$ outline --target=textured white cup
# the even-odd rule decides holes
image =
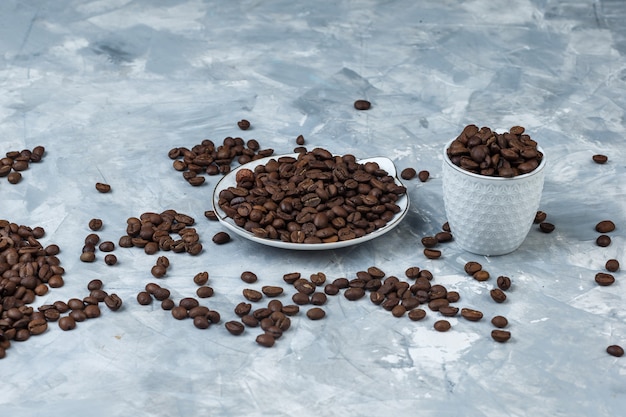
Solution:
[[[491,256],[507,254],[514,251],[523,243],[533,223],[540,201],[544,183],[545,153],[539,166],[532,172],[511,178],[483,176],[469,172],[453,164],[446,152],[452,140],[445,145],[443,152],[443,197],[448,222],[455,241],[465,250],[477,254]]]

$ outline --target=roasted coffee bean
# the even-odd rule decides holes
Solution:
[[[111,191],[111,186],[108,184],[97,182],[95,186],[96,190],[101,193],[107,193]]]
[[[28,324],[28,329],[31,335],[37,335],[41,334],[47,330],[48,324],[47,326],[47,322],[45,319],[39,318],[40,319],[35,319],[31,320]]]
[[[237,316],[242,317],[250,313],[252,307],[250,303],[241,302],[235,307],[234,311]]]
[[[505,276],[499,276],[496,281],[498,288],[504,291],[507,291],[511,286],[511,280],[509,277]]]
[[[365,296],[365,290],[362,288],[354,287],[350,287],[344,291],[344,297],[349,300],[351,301],[355,301]]]
[[[606,262],[605,267],[609,272],[616,272],[619,270],[620,266],[619,261],[615,259],[611,259]]]
[[[171,293],[168,289],[164,288],[159,288],[157,289],[156,289],[153,295],[156,300],[161,301],[170,297]]]
[[[461,311],[461,315],[466,319],[472,321],[478,321],[482,319],[483,315],[483,313],[477,310],[468,308],[462,308]]]
[[[198,300],[194,298],[190,297],[183,297],[179,302],[179,306],[180,306],[188,310],[190,310],[193,308],[198,306],[199,304]]]
[[[446,307],[450,304],[446,298],[438,298],[433,300],[432,300],[428,303],[428,307],[433,311],[439,311],[441,307]]]
[[[314,285],[319,286],[323,285],[326,281],[326,276],[323,272],[320,272],[312,274],[311,273],[310,280]]]
[[[240,335],[244,332],[245,328],[245,327],[242,323],[235,321],[229,321],[225,323],[225,327],[230,334],[235,335]]]
[[[415,279],[418,277],[420,272],[420,268],[415,266],[414,266],[407,268],[405,271],[405,276],[410,279]]]
[[[298,314],[300,309],[298,305],[284,305],[281,311],[286,315],[289,316],[293,316],[297,314]]]
[[[324,288],[324,292],[325,294],[333,296],[338,294],[340,290],[335,284],[329,283],[331,284],[327,284]]]
[[[595,163],[600,164],[604,164],[608,161],[608,157],[605,155],[600,154],[596,154],[592,156],[592,159]]]
[[[258,335],[256,338],[256,342],[260,345],[264,347],[272,347],[275,343],[275,339],[273,335],[266,333],[265,333]]]
[[[316,306],[324,305],[327,301],[327,297],[325,293],[321,292],[316,292],[311,295],[310,299],[310,303],[313,305],[318,305]]]
[[[206,317],[202,316],[197,316],[193,318],[193,326],[199,329],[206,329],[210,327],[210,323],[208,319]]]
[[[292,301],[297,305],[304,305],[309,304],[310,300],[310,296],[304,293],[299,291],[292,296]]]
[[[263,286],[262,289],[262,293],[267,296],[270,297],[276,297],[282,294],[284,290],[283,289],[282,287],[276,286]]]
[[[252,283],[256,282],[258,278],[256,274],[250,271],[245,271],[243,272],[242,272],[240,277],[242,281],[246,282],[247,283]]]
[[[256,302],[262,299],[264,295],[260,292],[256,290],[247,288],[243,290],[243,295],[247,300],[251,301]]]
[[[368,110],[371,108],[371,104],[369,101],[361,99],[354,101],[354,108],[358,110]]]
[[[100,219],[95,218],[90,220],[88,226],[91,230],[96,231],[100,230],[102,228],[103,224],[102,220]]]
[[[102,288],[103,286],[103,282],[99,279],[93,279],[88,283],[87,288],[89,291],[98,290]]]
[[[156,278],[161,278],[166,275],[167,270],[166,269],[166,268],[161,265],[154,265],[151,269],[151,274]]]
[[[474,261],[470,261],[465,264],[464,269],[467,274],[472,276],[477,272],[481,270],[482,270],[482,265],[479,263]]]
[[[283,275],[283,279],[286,283],[291,284],[292,284],[297,280],[301,278],[301,274],[298,272],[294,272],[292,273],[288,273]]]
[[[250,127],[250,123],[248,120],[244,119],[243,119],[236,123],[241,130],[248,130]]]
[[[436,259],[440,258],[442,254],[440,250],[426,248],[423,252],[426,257],[430,259]]]
[[[500,328],[505,328],[508,324],[508,320],[503,316],[497,315],[499,316],[494,316],[491,321],[491,322],[495,327]]]
[[[447,305],[449,306],[443,306],[439,308],[439,313],[444,316],[447,317],[453,317],[457,315],[459,311],[459,308],[451,306]]]
[[[435,322],[434,325],[435,330],[436,330],[440,332],[444,332],[448,331],[451,327],[451,325],[449,321],[445,320],[439,320]]]
[[[101,311],[98,305],[87,305],[83,310],[87,318],[96,318],[100,316],[101,315]]]
[[[430,175],[429,171],[425,170],[421,170],[418,174],[418,177],[421,182],[425,182],[429,179]]]
[[[301,146],[305,144],[305,139],[303,135],[298,135],[298,137],[296,139],[296,144]]]
[[[249,327],[256,327],[259,325],[259,321],[253,315],[249,314],[241,317],[241,320],[243,324]]]
[[[506,301],[507,296],[506,295],[502,290],[498,288],[495,288],[490,290],[490,295],[493,300],[498,303],[502,303],[502,302]]]
[[[440,242],[433,236],[425,236],[427,237],[423,237],[421,240],[422,245],[426,248],[432,248],[436,246]]]
[[[451,241],[453,238],[452,234],[448,232],[442,231],[443,232],[438,232],[435,236],[436,240],[440,243],[445,243]]]
[[[105,252],[110,252],[114,250],[115,249],[115,245],[113,242],[109,241],[104,241],[98,247],[100,251]]]
[[[105,305],[112,311],[116,311],[120,309],[122,305],[122,300],[117,294],[113,293],[106,296],[104,300]]]
[[[491,337],[496,341],[502,343],[506,342],[510,339],[511,335],[509,331],[497,329],[495,329],[491,331]]]
[[[603,286],[607,286],[611,285],[615,282],[615,278],[612,274],[599,272],[595,276],[595,280],[598,285]]]
[[[408,315],[409,319],[413,321],[417,321],[421,320],[426,317],[426,311],[422,309],[417,308],[412,310],[408,313]]]
[[[65,331],[71,330],[75,328],[76,327],[76,323],[75,319],[70,316],[64,316],[59,319],[58,324],[61,329]]]
[[[213,296],[214,294],[214,290],[212,287],[208,286],[200,286],[196,291],[196,295],[200,298],[209,298]]]
[[[22,174],[19,172],[10,172],[7,177],[8,182],[11,184],[16,184],[20,182],[22,178]]]
[[[301,292],[305,294],[310,295],[316,291],[316,286],[311,282],[305,279],[302,278],[297,280],[293,283],[295,289],[299,292]]]
[[[406,168],[401,171],[401,178],[405,180],[410,180],[414,178],[417,174],[416,170],[414,168],[408,167],[410,168]]]
[[[77,298],[70,298],[67,303],[68,307],[72,310],[83,309],[85,306],[84,301]]]
[[[596,240],[596,244],[601,247],[606,247],[610,245],[611,243],[611,238],[607,235],[600,235]]]
[[[312,320],[319,320],[325,317],[326,313],[324,310],[318,307],[314,307],[310,309],[309,309],[306,314],[309,319]]]
[[[394,306],[393,308],[391,311],[391,312],[393,316],[398,318],[403,316],[405,315],[407,310],[405,306],[401,304]]]
[[[116,265],[118,260],[117,261],[117,257],[113,254],[107,254],[104,259],[105,264],[109,265],[110,266]]]
[[[219,232],[214,235],[212,239],[215,244],[224,244],[230,241],[230,239],[231,239],[229,234],[225,232]]]
[[[451,303],[458,302],[460,298],[460,294],[456,291],[447,291],[446,295],[446,299]]]
[[[188,310],[185,308],[179,305],[180,306],[176,306],[171,309],[171,313],[174,318],[178,320],[182,320],[188,318]]]
[[[539,230],[544,233],[552,233],[555,229],[555,225],[551,223],[547,222],[541,222],[539,225]]]
[[[596,224],[595,229],[598,232],[603,234],[608,233],[614,231],[616,226],[615,225],[613,221],[609,220],[603,220]]]
[[[534,221],[535,224],[539,224],[545,222],[547,215],[545,212],[541,211],[537,211],[535,216]]]
[[[94,262],[96,257],[94,252],[83,252],[80,256],[80,260],[83,262],[88,262],[86,263]]]
[[[473,278],[476,280],[481,282],[484,281],[488,280],[490,277],[490,275],[488,271],[484,270],[479,270],[473,274]]]
[[[208,281],[209,279],[209,275],[207,271],[197,273],[194,277],[193,280],[196,285],[201,286],[205,285]]]
[[[616,357],[620,357],[623,356],[624,352],[624,350],[621,346],[617,345],[611,345],[606,348],[607,353],[611,355]]]
[[[218,217],[215,211],[213,210],[208,210],[204,212],[204,214],[207,219],[211,221],[217,221],[218,219]]]
[[[142,291],[137,294],[137,302],[141,305],[148,305],[152,303],[152,297],[149,293],[145,291]]]

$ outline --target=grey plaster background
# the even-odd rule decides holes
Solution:
[[[0,403],[3,415],[182,416],[196,415],[357,416],[413,414],[424,416],[620,416],[626,406],[625,360],[605,354],[608,344],[626,344],[624,272],[617,272],[614,286],[600,288],[593,279],[610,257],[626,263],[625,113],[626,107],[626,4],[617,0],[330,1],[70,0],[4,0],[0,6],[0,151],[46,146],[44,162],[31,166],[18,186],[0,180],[0,218],[46,229],[45,243],[58,243],[66,284],[37,299],[36,305],[86,295],[86,282],[97,277],[125,300],[124,308],[64,332],[52,324],[46,334],[13,344],[0,364]],[[399,170],[409,166],[432,173],[429,182],[407,181],[412,209],[401,225],[387,235],[355,247],[328,252],[303,253],[263,247],[240,238],[220,247],[210,238],[223,227],[204,218],[217,177],[201,187],[191,188],[173,168],[166,152],[174,146],[193,146],[206,137],[220,143],[226,135],[253,138],[277,153],[291,153],[299,133],[313,146],[363,157],[382,155],[392,158]],[[409,265],[431,270],[437,282],[462,293],[459,305],[477,308],[486,313],[482,323],[451,318],[452,328],[447,334],[434,331],[435,312],[419,323],[397,318],[366,300],[351,303],[341,296],[330,298],[325,320],[312,322],[301,312],[288,332],[269,350],[256,345],[254,329],[235,338],[220,325],[201,331],[154,306],[140,307],[134,297],[149,281],[154,258],[138,250],[117,248],[118,266],[78,261],[89,218],[103,218],[102,238],[116,241],[125,231],[127,217],[171,208],[194,216],[205,250],[198,257],[168,254],[173,265],[162,283],[177,297],[194,295],[193,275],[206,269],[217,295],[202,302],[221,312],[223,322],[233,318],[232,308],[242,300],[240,273],[252,269],[260,278],[257,286],[282,283],[282,274],[295,271],[350,277],[372,265],[401,278]],[[443,258],[429,261],[422,255],[421,237],[437,232],[445,221],[441,191],[441,151],[444,144],[470,122],[503,130],[521,124],[544,147],[549,162],[541,207],[557,230],[546,236],[534,227],[520,250],[502,257],[484,258],[461,251],[453,242],[441,247]],[[490,340],[491,316],[506,315],[513,338],[504,345]],[[499,306],[488,297],[497,275],[509,275],[514,282],[507,301]],[[605,218],[618,224],[610,247],[596,247],[594,225]],[[469,260],[480,261],[494,278],[481,284],[464,275],[463,266]],[[357,112],[351,104],[361,97],[373,102],[370,111]],[[111,194],[97,194],[93,185],[100,180],[113,186]],[[607,165],[594,164],[590,157],[597,152],[610,156]],[[250,119],[253,129],[240,132],[235,122]]]

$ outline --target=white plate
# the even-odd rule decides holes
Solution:
[[[361,237],[353,239],[328,243],[317,243],[313,244],[285,242],[275,239],[260,238],[235,224],[233,219],[227,216],[225,212],[218,206],[219,195],[221,191],[231,187],[236,187],[236,175],[238,171],[245,168],[253,171],[257,165],[265,164],[272,159],[277,159],[284,156],[298,157],[298,154],[288,154],[286,155],[275,155],[253,161],[238,167],[226,175],[217,183],[213,195],[213,206],[218,219],[222,224],[235,233],[249,240],[265,245],[279,248],[310,251],[315,250],[325,250],[341,248],[359,244],[373,239],[383,235],[396,227],[408,212],[409,204],[408,194],[406,193],[399,198],[395,203],[399,206],[401,211],[395,214],[392,220],[383,227]],[[369,162],[375,162],[390,175],[394,177],[397,184],[403,185],[397,176],[396,168],[392,161],[385,157],[373,157],[357,161],[362,164]]]

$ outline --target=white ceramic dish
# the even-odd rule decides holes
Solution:
[[[238,171],[245,168],[252,170],[258,165],[265,164],[272,159],[277,159],[283,156],[288,156],[297,157],[299,154],[290,154],[286,155],[275,155],[257,160],[238,167],[225,176],[217,183],[213,195],[213,207],[220,223],[239,236],[258,243],[269,246],[286,249],[311,251],[336,249],[355,245],[372,240],[389,232],[398,225],[408,212],[409,206],[409,200],[407,192],[396,201],[401,210],[385,226],[361,237],[349,240],[327,243],[310,244],[285,242],[275,239],[260,238],[235,224],[233,219],[228,217],[224,211],[218,206],[219,194],[224,189],[236,186],[236,176]],[[399,180],[395,166],[391,160],[385,157],[373,157],[357,161],[360,163],[375,162],[390,175],[394,177],[397,184],[403,185],[401,181]]]

